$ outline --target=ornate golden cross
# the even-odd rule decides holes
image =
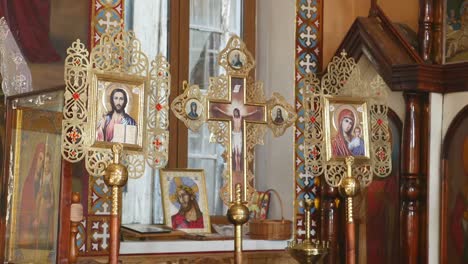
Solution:
[[[229,125],[228,131],[230,140],[228,147],[229,151],[227,157],[231,160],[230,167],[231,175],[229,185],[231,189],[230,194],[230,200],[233,200],[232,194],[234,194],[236,185],[246,186],[247,179],[246,174],[246,125],[248,123],[264,124],[267,122],[266,113],[266,104],[255,104],[246,102],[246,79],[243,77],[239,77],[228,75],[228,87],[229,91],[228,100],[208,100],[208,121],[227,121]],[[243,201],[247,200],[246,192],[243,192]]]
[[[253,57],[239,37],[233,36],[228,42],[225,48],[219,53],[218,64],[226,70],[226,74],[211,78],[207,96],[202,95],[200,89],[195,85],[188,87],[184,86],[184,93],[176,98],[171,104],[171,108],[177,118],[181,119],[190,130],[195,131],[199,129],[203,123],[207,122],[211,133],[210,141],[222,144],[225,149],[225,160],[229,164],[225,174],[225,184],[221,191],[221,197],[226,204],[234,202],[235,189],[238,184],[242,191],[242,201],[248,201],[254,189],[252,185],[253,181],[253,149],[256,144],[263,144],[263,139],[267,126],[271,129],[275,136],[281,136],[287,128],[293,124],[297,116],[294,109],[281,95],[274,93],[271,99],[267,101],[264,96],[263,87],[260,82],[254,82],[247,78],[250,72],[256,65]]]

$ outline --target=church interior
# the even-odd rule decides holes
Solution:
[[[287,0],[0,0],[0,180],[0,263],[292,263],[409,263],[468,263],[468,0]]]

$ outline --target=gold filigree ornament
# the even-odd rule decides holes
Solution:
[[[180,95],[173,100],[171,104],[171,108],[175,116],[183,122],[191,131],[197,132],[200,127],[206,122],[206,111],[207,107],[206,102],[206,97],[202,93],[198,85],[191,85],[190,88],[185,80],[183,83],[183,89],[184,93]]]
[[[128,166],[129,177],[136,178],[143,176],[145,168],[145,162],[153,168],[161,168],[165,166],[168,159],[169,123],[168,119],[169,105],[170,81],[169,64],[166,58],[160,55],[150,62],[145,54],[141,49],[141,43],[132,32],[123,31],[115,33],[107,33],[101,36],[100,41],[89,54],[84,44],[79,40],[75,41],[68,49],[65,61],[65,80],[66,86],[62,128],[62,157],[69,162],[77,162],[85,158],[87,171],[94,176],[103,176],[106,168],[112,161],[111,147],[117,143],[123,144],[124,149],[122,163]]]
[[[273,97],[267,101],[267,118],[268,126],[272,131],[275,137],[283,135],[286,129],[292,125],[296,121],[297,115],[295,109],[290,105],[286,101],[283,96],[278,93],[273,93]]]
[[[339,115],[343,109],[349,109],[340,116],[344,119],[346,114],[352,117],[352,132],[346,134],[355,136],[357,132],[364,136],[367,132],[364,153],[349,155],[355,157],[355,163],[353,167],[353,173],[360,182],[363,187],[368,186],[372,180],[372,176],[385,177],[391,173],[391,146],[387,115],[388,108],[386,104],[388,92],[382,79],[379,75],[369,82],[364,80],[355,61],[343,51],[340,56],[335,56],[327,67],[327,71],[320,80],[313,74],[309,74],[300,84],[304,96],[303,100],[305,125],[304,131],[305,137],[305,173],[315,177],[323,175],[330,186],[337,187],[341,184],[346,168],[344,161],[345,155],[341,155],[338,150],[333,151],[332,143],[337,150],[338,139],[333,137],[342,131]],[[354,148],[353,144],[347,144],[349,151]],[[353,141],[349,136],[345,142]]]
[[[226,46],[219,54],[218,60],[218,64],[225,69],[228,75],[247,75],[255,66],[255,61],[251,53],[247,49],[245,44],[237,35],[233,35],[229,40]]]

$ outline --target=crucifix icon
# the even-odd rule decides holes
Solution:
[[[228,87],[229,91],[228,100],[208,100],[208,121],[228,121],[229,125],[228,132],[231,140],[229,146],[228,157],[231,161],[230,166],[231,175],[229,185],[231,189],[230,194],[230,200],[232,201],[234,197],[236,183],[246,187],[247,178],[246,173],[246,124],[251,123],[264,124],[267,122],[266,111],[266,104],[260,104],[246,103],[246,79],[243,77],[229,76]],[[243,192],[243,201],[247,200],[246,192]]]
[[[199,87],[195,85],[184,88],[184,93],[175,98],[171,104],[171,108],[176,117],[183,121],[191,131],[197,131],[202,122],[208,122],[208,127],[211,133],[210,141],[220,143],[225,149],[223,156],[228,165],[224,173],[225,181],[220,193],[221,197],[225,203],[230,205],[227,215],[228,220],[235,225],[235,263],[241,263],[242,255],[242,225],[247,222],[249,215],[247,205],[250,198],[250,194],[254,192],[254,147],[258,144],[263,144],[263,138],[268,126],[275,136],[281,136],[287,128],[295,122],[297,115],[294,109],[281,95],[274,93],[270,100],[266,100],[261,83],[248,80],[249,72],[256,66],[252,55],[238,36],[232,36],[225,47],[219,54],[218,64],[226,70],[226,74],[211,78],[206,97],[200,95]],[[195,123],[191,109],[201,109],[197,113],[197,118]],[[194,101],[198,105],[192,108]]]
[[[209,87],[206,96],[202,95],[197,85],[192,85],[184,88],[184,93],[175,98],[171,104],[171,108],[176,117],[183,121],[191,131],[197,131],[203,123],[207,122],[211,134],[210,141],[221,144],[225,150],[223,156],[227,165],[224,174],[224,184],[220,191],[220,196],[225,204],[230,204],[235,201],[236,188],[240,188],[241,194],[241,202],[249,202],[251,194],[255,191],[253,184],[254,180],[254,146],[263,143],[263,138],[268,126],[276,137],[281,136],[288,127],[292,126],[296,119],[297,115],[293,106],[289,105],[281,95],[273,93],[271,99],[267,100],[261,83],[248,79],[249,73],[256,65],[253,57],[239,37],[232,36],[225,47],[219,54],[218,65],[226,70],[226,74],[211,78]],[[194,119],[190,112],[195,101],[198,117]]]

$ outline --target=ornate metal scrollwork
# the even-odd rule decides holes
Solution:
[[[330,109],[324,109],[325,98],[358,98],[366,103],[368,120],[364,120],[369,130],[369,159],[357,160],[353,173],[364,187],[371,183],[373,176],[382,177],[388,176],[391,171],[391,152],[390,135],[387,117],[388,108],[386,104],[388,93],[382,79],[378,76],[369,82],[364,81],[354,59],[347,56],[346,52],[342,51],[341,56],[334,57],[327,68],[327,72],[320,81],[314,74],[309,74],[303,81],[304,93],[303,104],[305,108],[305,155],[306,173],[316,176],[323,175],[328,185],[338,187],[346,170],[345,163],[334,160],[328,161],[331,149],[327,149],[322,143],[331,141],[330,136],[325,133],[325,121],[324,111],[330,111]]]
[[[121,31],[114,34],[108,33],[102,35],[99,43],[89,53],[84,44],[79,40],[75,41],[67,51],[67,56],[65,60],[65,79],[66,89],[65,93],[64,116],[62,127],[62,157],[69,162],[77,162],[85,158],[87,170],[94,176],[103,176],[104,168],[109,164],[111,157],[110,147],[112,143],[98,142],[96,134],[96,125],[103,112],[96,104],[102,104],[103,99],[109,96],[102,83],[112,85],[112,83],[132,85],[130,91],[135,94],[134,113],[137,117],[136,146],[126,147],[127,142],[123,142],[125,150],[123,162],[129,165],[129,177],[136,178],[142,176],[145,168],[144,164],[145,160],[152,168],[160,168],[165,166],[168,160],[169,122],[169,104],[170,82],[169,64],[165,57],[159,55],[150,63],[146,55],[141,49],[141,43],[132,32]]]

